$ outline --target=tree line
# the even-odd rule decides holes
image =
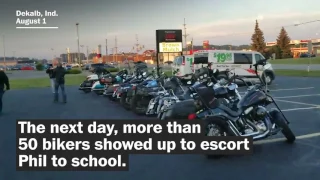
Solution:
[[[251,50],[257,51],[261,53],[267,58],[269,58],[274,52],[276,56],[276,59],[280,59],[291,58],[292,56],[291,51],[291,47],[290,42],[291,40],[287,32],[284,27],[282,27],[276,40],[277,44],[269,48],[266,48],[266,44],[263,31],[260,29],[258,21],[256,20],[254,31],[251,38],[252,41],[251,46]]]

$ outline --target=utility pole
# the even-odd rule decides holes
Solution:
[[[89,64],[89,50],[88,46],[86,46],[87,50],[87,64]]]
[[[138,36],[136,33],[136,44],[134,45],[133,50],[135,49],[136,51],[136,57],[138,61],[138,59],[139,55],[138,57],[140,50],[142,50],[144,47],[144,45],[141,45],[139,42]]]
[[[106,54],[108,57],[108,43],[106,38]]]
[[[80,66],[81,62],[80,53],[80,49],[79,34],[79,26],[78,28],[79,24],[80,23],[76,23],[77,36],[77,40],[78,52],[78,61]],[[77,63],[76,61],[75,63]]]
[[[71,64],[70,49],[70,48],[65,49],[67,50],[67,54],[68,64]]]
[[[4,60],[5,72],[7,68],[6,63],[6,59],[5,50],[6,52],[5,45],[5,35],[3,35],[3,56]]]
[[[115,62],[117,62],[117,55],[118,51],[117,42],[117,35],[115,38]]]
[[[187,33],[186,22],[184,17],[184,25],[183,23],[184,29],[184,33],[183,38],[184,36],[184,40],[186,51],[188,50],[187,41],[188,34]]]

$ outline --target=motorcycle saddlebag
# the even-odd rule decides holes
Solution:
[[[82,88],[91,88],[93,84],[93,83],[94,82],[85,80],[80,86]]]
[[[105,81],[106,84],[111,84],[116,82],[116,78],[114,77],[106,77],[104,81]]]
[[[193,98],[188,100],[182,101],[175,104],[170,107],[165,114],[166,117],[165,118],[169,120],[178,119],[188,119],[189,114],[195,113],[196,111],[196,109]]]

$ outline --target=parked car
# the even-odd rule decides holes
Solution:
[[[114,68],[116,67],[108,64],[104,64],[104,68]]]
[[[6,70],[10,71],[11,69],[12,71],[12,66],[6,66]]]
[[[94,73],[95,69],[98,67],[104,67],[105,64],[101,63],[94,63],[96,64],[91,64],[89,70],[90,72]]]
[[[316,57],[316,55],[315,54],[303,53],[301,55],[300,53],[300,58],[314,57]]]
[[[21,70],[22,66],[20,65],[16,65],[12,67],[12,70]]]
[[[23,66],[19,69],[22,70],[33,70],[35,69],[31,66]]]
[[[71,70],[72,69],[72,65],[66,65],[65,68],[67,70]]]
[[[91,64],[86,64],[85,66],[84,64],[83,70],[90,70],[90,68]]]
[[[111,62],[110,65],[115,66],[119,65],[118,64],[117,62]]]

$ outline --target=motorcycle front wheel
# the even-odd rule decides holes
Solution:
[[[130,106],[126,101],[127,97],[127,93],[122,93],[120,99],[120,103],[124,109],[129,110],[130,110]]]
[[[209,117],[204,120],[205,122],[206,131],[205,132],[206,134],[204,135],[209,136],[235,136],[231,133],[229,133],[228,123],[223,119],[218,117]],[[219,155],[205,154],[206,158],[211,159],[216,159],[221,158],[225,155]]]
[[[296,137],[290,128],[285,120],[285,119],[282,114],[278,111],[274,110],[275,111],[271,111],[270,114],[272,118],[274,123],[279,127],[282,128],[282,133],[285,137],[286,138],[288,143],[293,144],[296,139]]]
[[[139,95],[134,95],[131,100],[130,103],[130,109],[135,113],[138,115],[145,115],[145,112],[141,110],[140,111],[138,104],[140,100],[141,102],[142,97]]]

